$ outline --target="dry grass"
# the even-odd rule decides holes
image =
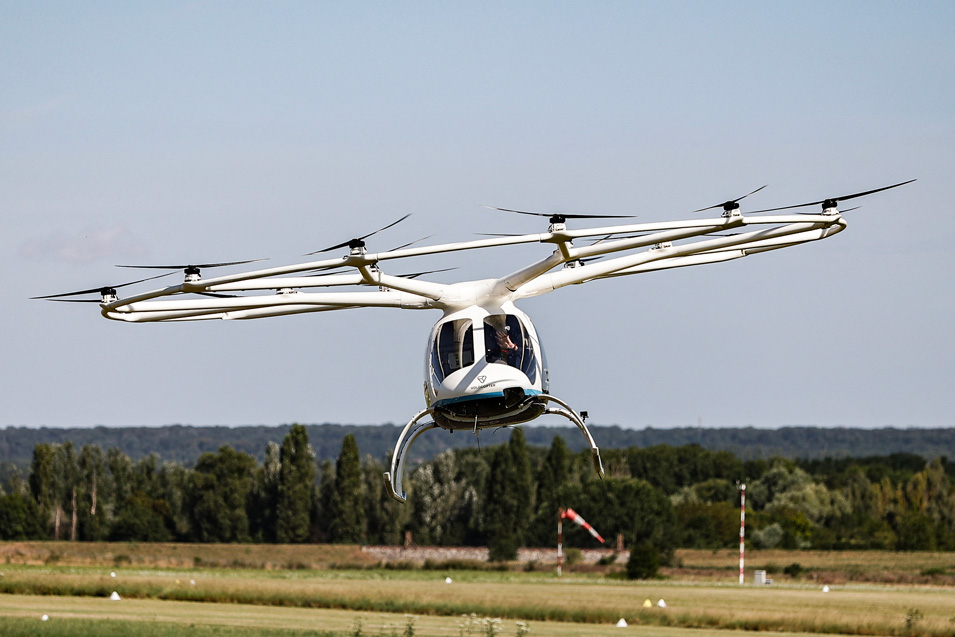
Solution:
[[[842,584],[850,582],[955,586],[955,553],[928,552],[858,551],[825,551],[747,550],[746,555],[746,569],[749,577],[755,569],[765,570],[777,581],[788,578],[782,572],[790,564],[798,564],[803,570],[798,580],[826,584]],[[738,574],[738,550],[679,550],[677,554],[678,567],[663,570],[667,575],[685,580],[715,581],[736,581]]]
[[[0,562],[11,564],[113,565],[164,568],[190,568],[199,567],[267,569],[321,569],[343,564],[370,567],[376,564],[376,559],[361,552],[360,547],[322,544],[285,545],[157,543],[120,542],[8,542],[0,543]]]
[[[362,634],[368,636],[403,634],[408,619],[403,615],[335,610],[270,607],[227,604],[202,604],[148,600],[125,600],[117,602],[101,599],[29,596],[0,596],[0,633],[4,634],[5,620],[30,622],[20,635],[72,634],[54,631],[58,623],[84,621],[79,625],[90,628],[85,634],[96,635],[124,633],[102,631],[103,621],[120,622],[132,628],[126,634],[143,634],[143,624],[162,623],[176,627],[165,634],[181,634],[187,626],[191,635],[201,626],[242,629],[241,635],[304,633],[314,635],[314,630],[352,636],[360,622]],[[743,635],[742,631],[651,626],[633,626],[624,632],[612,625],[531,622],[529,637],[568,637],[582,635],[593,637],[618,637],[623,634],[669,637],[731,637]],[[417,637],[477,636],[485,634],[478,624],[484,617],[471,620],[471,632],[467,632],[467,620],[460,617],[416,616],[413,631]],[[508,637],[516,633],[516,621],[502,621],[499,635]],[[795,637],[798,633],[774,633],[774,637]],[[40,622],[41,614],[49,614],[50,622]],[[223,634],[235,634],[223,629]],[[803,633],[798,637],[811,637]]]
[[[85,596],[102,599],[115,589],[127,600],[152,599],[157,600],[219,602],[264,606],[339,609],[369,613],[410,613],[421,616],[458,616],[466,614],[536,622],[573,622],[608,625],[623,616],[632,625],[856,635],[952,635],[955,631],[955,608],[952,589],[874,586],[834,589],[824,594],[819,587],[764,587],[667,582],[631,583],[593,578],[558,580],[533,574],[479,572],[456,576],[452,586],[445,583],[444,574],[401,571],[268,571],[216,570],[196,571],[121,569],[113,579],[105,570],[82,567],[23,567],[6,568],[0,581],[0,592],[11,594],[37,593],[66,596]],[[643,599],[656,600],[665,598],[668,608],[642,608]]]
[[[750,568],[770,566],[779,571],[788,564],[799,563],[807,573],[796,581],[777,572],[775,586],[737,586],[734,551],[682,551],[677,555],[688,578],[669,577],[653,582],[628,582],[595,574],[574,574],[559,583],[550,571],[521,572],[518,564],[510,571],[443,571],[374,569],[374,559],[349,546],[196,545],[192,544],[86,544],[45,542],[0,544],[0,555],[8,564],[0,575],[0,591],[8,596],[39,594],[100,601],[116,589],[126,601],[207,602],[199,607],[212,618],[230,609],[255,605],[266,616],[281,606],[291,609],[340,609],[352,618],[386,613],[393,623],[405,613],[447,621],[464,615],[522,620],[555,628],[579,621],[595,628],[623,617],[633,626],[718,630],[736,630],[831,634],[902,635],[955,635],[955,589],[937,584],[955,570],[955,554],[927,553],[764,551],[747,555]],[[878,581],[907,582],[920,578],[936,585],[928,586],[871,584]],[[643,608],[643,599],[666,599],[668,608]],[[344,570],[327,568],[342,563],[352,566]],[[821,592],[824,581],[832,587],[830,594]],[[448,574],[455,580],[452,586],[444,583]]]

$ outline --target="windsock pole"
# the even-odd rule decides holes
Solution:
[[[562,575],[562,522],[564,513],[564,509],[560,507],[558,514],[558,519],[557,534],[558,538],[557,549],[557,575],[560,579]]]
[[[745,483],[740,485],[741,495],[740,536],[739,580],[740,585],[744,584],[744,555],[745,533],[745,502],[746,486]]]

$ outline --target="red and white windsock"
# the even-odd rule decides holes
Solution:
[[[587,530],[590,534],[600,542],[604,544],[604,539],[598,534],[596,530],[572,509],[568,508],[562,511],[561,516],[563,518],[568,519]]]

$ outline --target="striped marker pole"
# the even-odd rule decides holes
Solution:
[[[739,571],[739,583],[740,585],[744,584],[744,555],[745,533],[745,501],[746,485],[742,484],[740,487],[741,493],[741,513],[740,518],[741,522],[740,527],[740,548]]]
[[[564,513],[564,509],[560,507],[558,514],[558,532],[557,555],[557,575],[560,579],[562,575],[562,522]]]

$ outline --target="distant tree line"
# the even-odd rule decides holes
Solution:
[[[929,458],[950,454],[955,447],[955,428],[917,429],[882,428],[878,429],[800,427],[787,427],[778,429],[689,427],[660,429],[593,425],[593,434],[603,449],[620,449],[666,445],[676,447],[695,444],[707,449],[729,451],[743,460],[775,457],[817,459],[888,455],[897,452],[907,452]],[[193,466],[202,453],[215,452],[224,444],[238,451],[251,454],[261,463],[269,441],[281,440],[290,430],[291,425],[238,427],[170,425],[159,427],[137,427],[39,428],[7,426],[0,429],[0,482],[16,467],[25,472],[29,467],[34,447],[41,443],[73,443],[77,449],[87,445],[119,449],[136,461],[155,452],[164,460]],[[348,433],[353,435],[363,454],[381,459],[391,451],[401,429],[398,425],[343,425],[327,424],[305,425],[313,449],[318,460],[334,460],[338,455],[342,440]],[[417,462],[430,459],[448,449],[475,446],[473,437],[435,433],[416,439],[409,460]],[[572,451],[584,451],[586,443],[574,427],[523,426],[526,442],[530,446],[549,447],[556,435],[562,436]]]
[[[955,550],[955,467],[942,457],[931,461],[906,453],[851,459],[800,460],[772,459],[742,460],[727,451],[709,451],[697,445],[612,449],[603,452],[607,478],[598,480],[587,452],[571,452],[560,435],[548,447],[528,446],[522,429],[512,429],[508,443],[490,447],[447,450],[414,468],[404,482],[410,499],[403,505],[392,501],[384,491],[384,462],[360,453],[354,434],[345,435],[335,460],[317,460],[304,426],[294,424],[279,444],[267,443],[262,462],[227,445],[201,455],[191,469],[153,454],[134,461],[119,449],[86,444],[77,449],[72,442],[35,444],[27,479],[15,474],[6,479],[0,499],[0,539],[304,543],[309,542],[401,544],[407,531],[421,545],[488,545],[492,560],[513,559],[519,546],[553,546],[559,508],[573,507],[608,539],[622,534],[634,557],[650,564],[667,564],[678,547],[719,548],[736,546],[739,527],[739,482],[747,483],[747,538],[758,548]],[[565,524],[565,543],[577,547],[596,546],[584,530]]]

